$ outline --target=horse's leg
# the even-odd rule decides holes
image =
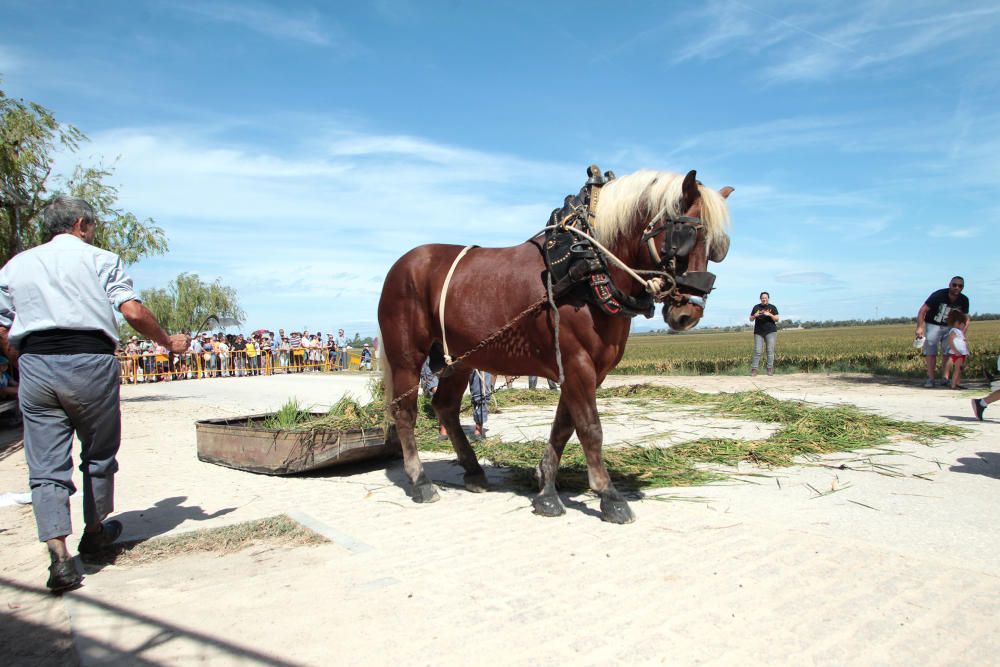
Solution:
[[[437,491],[426,475],[419,457],[414,432],[417,415],[417,392],[415,391],[400,400],[394,414],[394,419],[402,450],[405,469],[412,483],[412,498],[414,502],[423,503],[434,502],[440,499]],[[396,369],[393,373],[394,394],[398,396],[418,384],[418,374]]]
[[[461,403],[467,383],[468,371],[454,372],[448,377],[442,378],[432,400],[432,404],[442,424],[447,430],[449,438],[456,453],[460,464],[465,469],[464,482],[467,490],[478,493],[489,490],[484,470],[479,463],[477,457],[466,436],[459,419]]]
[[[559,464],[566,444],[574,430],[572,419],[569,411],[564,401],[560,399],[551,431],[548,445],[536,471],[539,483],[540,492],[532,501],[534,513],[544,516],[553,517],[565,514],[565,509],[558,495],[556,484],[556,480]]]
[[[582,364],[574,364],[576,368],[567,367],[566,380],[562,388],[561,405],[564,401],[571,415],[587,461],[589,486],[599,495],[603,521],[621,524],[634,522],[635,517],[624,497],[617,490],[612,483],[602,456],[603,432],[596,404],[596,377],[592,368]]]

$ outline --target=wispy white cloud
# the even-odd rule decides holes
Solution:
[[[0,44],[0,75],[11,73],[20,70],[23,64],[21,58],[10,48]]]
[[[673,55],[673,63],[680,63],[693,59],[714,59],[746,44],[755,32],[752,23],[737,13],[722,10],[722,6],[717,4],[706,8],[703,22],[699,21],[700,27],[711,26],[706,30],[691,36],[695,39],[686,40],[684,46]]]
[[[252,318],[290,309],[309,310],[310,304],[335,303],[337,311],[352,312],[374,329],[375,312],[384,274],[395,259],[414,246],[431,242],[509,246],[523,241],[542,228],[550,210],[580,184],[579,168],[445,145],[417,137],[369,134],[347,129],[299,128],[313,139],[297,151],[269,152],[261,148],[226,142],[198,127],[129,128],[92,134],[87,154],[119,156],[114,181],[122,184],[120,205],[142,217],[151,216],[167,231],[172,252],[163,259],[145,260],[135,269],[140,286],[161,286],[181,271],[193,271],[206,278],[220,276],[239,291]],[[58,164],[63,172],[78,160],[78,156],[62,155]]]
[[[780,274],[775,276],[775,280],[780,283],[786,283],[808,285],[819,287],[831,287],[844,285],[844,282],[830,273],[814,271],[805,271],[807,272],[788,273]]]
[[[419,4],[406,0],[373,0],[372,5],[380,17],[390,22],[397,23],[403,23],[412,20],[421,13],[422,9]]]
[[[809,82],[871,70],[932,53],[939,57],[950,57],[953,51],[961,50],[971,37],[986,34],[1000,24],[1000,7],[985,5],[961,11],[942,11],[939,3],[874,3],[861,6],[842,6],[836,9],[824,5],[804,12],[796,5],[777,7],[767,12],[748,4],[731,0],[708,3],[698,10],[682,15],[674,23],[700,26],[692,40],[674,59],[675,63],[693,59],[709,60],[746,52],[759,60],[758,72],[763,81],[771,83]]]
[[[935,225],[929,230],[928,235],[933,238],[969,239],[979,235],[979,228],[975,227],[957,227],[941,225]]]
[[[696,134],[687,138],[668,154],[668,158],[678,155],[690,154],[695,151],[716,156],[736,154],[769,154],[783,151],[789,148],[802,148],[810,146],[831,145],[841,146],[866,120],[861,116],[803,116],[779,118],[758,123],[733,126]]]
[[[360,45],[338,26],[324,19],[315,11],[297,12],[283,5],[280,9],[259,3],[227,0],[200,0],[175,3],[168,5],[177,10],[206,19],[238,26],[276,39],[297,41],[318,46],[335,46],[343,50],[355,51]]]

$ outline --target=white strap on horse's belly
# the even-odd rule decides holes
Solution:
[[[445,325],[445,307],[447,294],[450,281],[458,264],[468,251],[475,246],[466,246],[458,255],[453,262],[448,272],[443,285],[440,302],[439,314],[445,363],[448,365],[452,365],[452,360],[446,340]]]

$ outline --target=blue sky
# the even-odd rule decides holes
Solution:
[[[138,287],[161,287],[183,270],[236,287],[248,316],[246,326],[374,333],[381,282],[390,264],[409,248],[431,241],[496,246],[517,244],[534,234],[565,195],[577,191],[591,162],[621,174],[644,168],[683,172],[694,168],[708,186],[732,185],[732,250],[721,265],[703,325],[743,323],[760,290],[768,290],[785,319],[835,319],[914,315],[927,294],[961,273],[974,312],[1000,312],[1000,281],[996,261],[1000,202],[1000,8],[995,2],[525,2],[493,3],[378,0],[371,2],[104,1],[97,3],[0,0],[0,85],[8,95],[39,102],[87,133],[91,141],[57,163],[63,172],[79,162],[114,162],[123,207],[164,227],[172,250],[131,267]],[[634,321],[639,330],[664,326],[658,316]]]

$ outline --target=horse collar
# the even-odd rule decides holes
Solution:
[[[591,235],[590,221],[594,219],[601,187],[615,178],[613,172],[601,173],[595,164],[588,168],[588,180],[579,193],[565,197],[563,208],[552,211],[545,235],[543,253],[552,283],[553,296],[558,297],[575,291],[586,301],[594,305],[607,314],[633,317],[640,314],[650,318],[655,311],[655,301],[649,294],[633,297],[621,291],[612,281],[604,255],[588,240],[582,239],[567,229],[573,227]]]

